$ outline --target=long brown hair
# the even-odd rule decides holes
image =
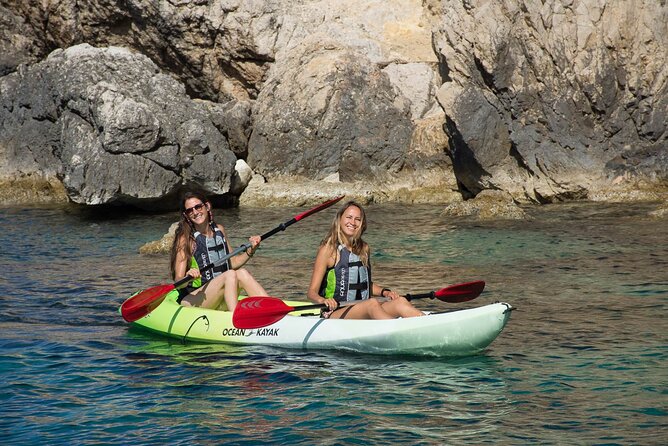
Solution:
[[[192,258],[192,245],[191,241],[194,240],[194,236],[195,228],[186,213],[185,206],[186,201],[192,198],[198,199],[205,204],[209,204],[208,216],[210,224],[215,227],[210,203],[207,197],[202,193],[194,191],[189,191],[184,193],[179,205],[180,215],[180,219],[175,232],[174,238],[170,252],[170,271],[172,279],[175,279],[175,263],[177,254],[180,249],[184,249],[186,256],[186,260]],[[184,246],[180,246],[183,242]]]
[[[367,228],[366,217],[364,209],[361,205],[354,201],[347,201],[339,210],[333,220],[328,233],[321,243],[321,246],[327,246],[332,252],[337,253],[339,244],[345,244],[348,240],[352,252],[360,257],[364,265],[368,266],[369,250],[368,244],[361,238]],[[340,221],[346,210],[352,206],[356,207],[360,210],[361,216],[361,223],[352,238],[347,240],[341,229]]]

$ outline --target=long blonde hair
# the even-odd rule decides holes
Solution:
[[[326,246],[334,253],[338,253],[338,248],[339,244],[349,245],[351,252],[360,257],[364,265],[368,267],[369,251],[369,245],[361,238],[367,227],[365,211],[361,205],[354,201],[347,201],[339,210],[333,220],[328,233],[325,238],[321,241],[321,246]],[[348,239],[343,233],[340,222],[342,217],[346,210],[352,206],[356,207],[360,210],[361,216],[361,223],[352,238]]]

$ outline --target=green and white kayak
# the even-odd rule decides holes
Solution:
[[[495,303],[475,308],[428,314],[422,317],[381,320],[358,320],[322,319],[312,311],[293,312],[275,323],[264,328],[242,329],[232,326],[232,312],[180,306],[176,301],[177,291],[171,291],[159,306],[145,316],[133,322],[133,326],[185,341],[213,343],[264,345],[297,349],[333,349],[375,354],[402,354],[453,357],[471,355],[484,350],[500,333],[508,321],[512,307],[506,303]],[[305,302],[287,302],[296,306]]]

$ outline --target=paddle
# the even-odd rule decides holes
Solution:
[[[182,279],[172,284],[165,284],[152,287],[142,291],[128,298],[121,306],[121,315],[128,322],[132,322],[137,320],[154,310],[164,299],[167,294],[175,289],[179,289],[187,285],[194,278],[187,276]],[[301,213],[293,217],[293,218],[262,235],[260,240],[264,240],[279,232],[284,230],[291,225],[313,214],[329,207],[341,200],[345,196],[343,196],[327,201],[307,211]],[[217,261],[201,269],[201,272],[211,269],[226,262],[227,260],[252,247],[251,243],[247,242]]]
[[[267,326],[279,321],[289,313],[295,311],[327,308],[325,304],[302,305],[294,307],[287,304],[281,299],[273,297],[262,297],[258,296],[245,298],[239,302],[234,311],[232,318],[233,325],[237,328],[245,329],[260,328]],[[445,302],[456,303],[472,300],[481,294],[485,285],[485,281],[474,281],[450,286],[439,290],[423,294],[405,295],[408,300],[424,298],[436,298]]]
[[[411,295],[412,294],[406,294],[406,299],[409,300],[425,298],[436,298],[442,301],[450,303],[459,303],[468,301],[476,298],[481,294],[485,286],[485,281],[474,281],[450,286],[446,287],[434,292],[434,291],[427,293]]]

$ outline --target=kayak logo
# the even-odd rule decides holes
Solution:
[[[245,329],[230,328],[226,328],[222,330],[222,336],[248,336]]]
[[[273,337],[278,336],[279,332],[279,328],[263,328],[255,330],[254,329],[255,333],[253,333],[257,336],[271,336]]]
[[[279,328],[265,328],[246,330],[247,329],[230,328],[226,328],[222,330],[222,336],[237,336],[248,337],[253,335],[258,336],[267,336],[274,337],[279,335]]]

